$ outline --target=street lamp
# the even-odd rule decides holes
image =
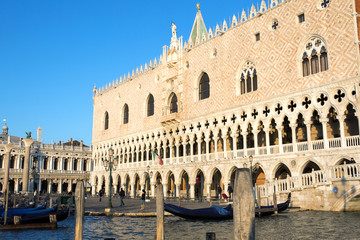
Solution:
[[[109,178],[110,176],[109,185],[109,197],[107,209],[108,207],[109,211],[112,207],[111,197],[112,191],[112,170],[116,170],[116,168],[118,164],[118,159],[117,157],[113,157],[114,152],[112,148],[109,148],[108,153],[108,159],[104,159],[102,160],[106,171],[109,171]]]
[[[250,170],[250,176],[252,183],[253,181],[253,172],[254,170],[255,173],[258,168],[259,163],[257,162],[255,163],[254,168],[253,170],[253,157],[252,155],[249,156]],[[247,164],[245,161],[243,164],[244,169],[245,168],[247,168]]]
[[[150,199],[149,194],[150,184],[150,180],[152,176],[153,172],[152,174],[152,171],[150,171],[150,167],[148,164],[147,168],[146,177],[146,188],[147,194],[146,199],[148,200]]]

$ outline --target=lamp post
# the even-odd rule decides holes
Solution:
[[[109,148],[108,153],[108,159],[104,159],[102,160],[106,171],[109,171],[109,179],[110,177],[109,184],[109,197],[107,209],[110,210],[112,207],[111,197],[112,191],[112,170],[116,170],[116,168],[118,164],[118,158],[116,157],[114,158],[113,156],[114,152],[112,148]]]
[[[150,184],[150,180],[152,176],[152,171],[150,171],[150,167],[148,164],[147,168],[146,177],[146,190],[147,194],[146,199],[148,200],[150,199],[149,194]]]
[[[249,156],[250,170],[250,177],[253,184],[253,171],[257,170],[259,164],[257,161],[254,166],[255,167],[253,170],[253,156],[251,155]],[[243,164],[244,168],[247,168],[247,164],[245,161]]]

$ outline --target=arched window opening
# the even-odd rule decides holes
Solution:
[[[305,50],[302,57],[302,66],[303,76],[305,77],[310,75],[311,74],[315,74],[320,72],[327,71],[329,67],[328,64],[328,58],[327,49],[324,41],[317,37],[314,37],[309,40],[305,46]]]
[[[170,114],[175,113],[179,112],[178,111],[178,102],[177,97],[174,93],[172,97],[171,96],[170,105]]]
[[[324,46],[323,46],[321,50],[320,61],[320,63],[321,71],[325,71],[328,70],[328,61],[327,52]]]
[[[109,116],[108,112],[105,112],[105,119],[104,126],[104,130],[107,130],[109,127]]]
[[[200,81],[199,86],[199,100],[205,99],[210,97],[210,92],[209,77],[207,73],[203,73],[203,74]]]
[[[242,75],[241,81],[240,85],[241,83],[241,94],[245,94],[245,80]]]
[[[242,71],[240,79],[240,93],[243,94],[258,90],[258,84],[257,71],[256,71],[254,63],[250,61],[247,61],[242,68]]]
[[[314,74],[318,73],[319,71],[319,59],[317,54],[314,48],[311,58],[311,73]]]
[[[154,98],[152,94],[150,94],[148,99],[147,106],[147,116],[153,116],[154,114]]]
[[[310,75],[310,66],[308,57],[306,53],[304,53],[303,58],[302,64],[303,72],[303,76],[305,77],[309,75]]]
[[[123,112],[123,124],[127,124],[129,121],[129,109],[127,104],[125,104]]]

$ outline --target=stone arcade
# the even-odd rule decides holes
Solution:
[[[70,140],[69,142],[56,144],[43,144],[41,140],[41,127],[38,128],[37,142],[33,139],[26,139],[8,134],[8,128],[5,124],[2,129],[2,133],[0,137],[0,191],[4,191],[4,172],[6,157],[9,150],[7,146],[11,146],[9,166],[10,170],[9,181],[9,191],[14,193],[23,192],[32,192],[36,189],[40,193],[52,193],[61,194],[75,191],[76,181],[80,179],[89,179],[89,172],[93,167],[93,163],[91,159],[91,148],[83,145],[82,140],[81,142]]]

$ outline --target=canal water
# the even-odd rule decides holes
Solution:
[[[328,240],[333,239],[360,239],[360,212],[356,213],[332,212],[301,211],[297,212],[282,213],[277,216],[264,217],[256,219],[256,239],[324,239]],[[152,217],[146,218],[111,217],[88,216],[84,218],[84,239],[102,239],[106,238],[125,239],[153,239],[156,231],[156,218]],[[233,220],[219,221],[192,221],[180,219],[177,217],[165,216],[165,233],[166,239],[205,239],[206,232],[216,232],[216,240],[223,239],[233,239]],[[49,240],[54,239],[73,239],[74,235],[74,217],[72,216],[65,221],[59,223],[58,229],[54,230],[25,230],[13,232],[0,232],[0,239],[44,239]]]

